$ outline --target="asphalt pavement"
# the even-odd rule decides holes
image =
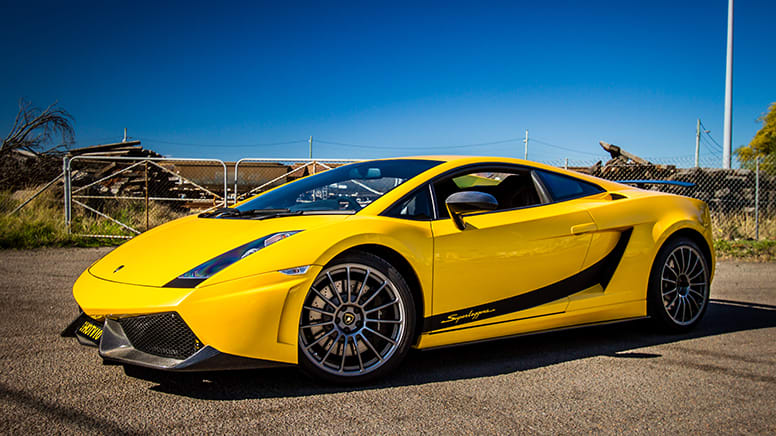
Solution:
[[[294,368],[212,373],[194,377],[159,378],[157,373],[126,374],[122,366],[103,365],[94,348],[79,346],[73,338],[61,338],[58,333],[78,314],[70,288],[80,272],[110,249],[0,250],[0,431],[5,434],[38,433],[142,434],[151,433],[361,434],[365,433],[496,434],[527,433],[553,434],[586,433],[776,433],[776,263],[719,262],[708,312],[696,331],[678,336],[654,333],[649,322],[636,322],[519,338],[425,352],[413,352],[395,374],[375,384],[352,389],[313,383]]]

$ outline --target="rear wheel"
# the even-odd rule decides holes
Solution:
[[[652,268],[649,285],[648,301],[650,314],[661,329],[673,332],[681,332],[690,330],[700,321],[708,305],[710,284],[709,279],[709,267],[706,259],[701,250],[695,242],[686,238],[677,238],[664,245],[658,255]]]
[[[338,383],[358,383],[384,375],[397,366],[407,353],[415,324],[415,309],[411,294],[405,280],[393,266],[381,258],[368,253],[357,252],[338,258],[318,275],[305,298],[300,319],[299,336],[299,360],[301,368],[314,377]]]

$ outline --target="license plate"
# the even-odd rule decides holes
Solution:
[[[79,338],[95,345],[98,345],[103,333],[103,328],[101,323],[86,316],[83,316],[82,321],[77,327],[74,334]]]

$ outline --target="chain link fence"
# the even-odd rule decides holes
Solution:
[[[551,165],[562,167],[610,180],[653,180],[691,182],[695,186],[687,187],[670,185],[650,184],[642,185],[644,189],[656,190],[696,198],[704,201],[709,205],[715,239],[776,239],[776,175],[773,171],[772,159],[750,169],[724,169],[711,167],[719,164],[719,160],[703,159],[699,161],[699,166],[695,168],[693,159],[673,159],[651,159],[652,165],[628,163],[615,159],[604,165],[597,162],[573,161],[557,161],[545,162]]]
[[[69,232],[81,236],[111,238],[129,238],[160,224],[187,215],[227,205],[227,168],[222,160],[194,159],[144,158],[97,156],[76,156],[65,161],[65,199],[65,222]]]
[[[31,205],[38,209],[53,210],[61,209],[63,194],[62,183],[62,177],[61,173],[58,177],[42,185],[35,184],[28,187],[14,190],[6,189],[0,189],[0,216],[10,217],[14,216],[18,216],[20,211],[26,208],[31,210]]]
[[[108,156],[76,156],[66,161],[63,174],[48,182],[22,189],[0,191],[0,211],[5,216],[12,216],[45,203],[47,214],[60,214],[55,208],[65,205],[64,220],[69,231],[74,234],[101,237],[128,238],[155,226],[179,217],[235,203],[290,181],[355,161],[346,159],[272,159],[250,158],[231,163],[215,160],[113,157]],[[693,187],[653,184],[642,187],[701,199],[709,205],[713,221],[714,237],[718,239],[776,239],[776,158],[772,157],[756,165],[751,163],[740,169],[720,169],[718,159],[701,159],[697,168],[692,158],[650,159],[651,165],[627,163],[615,159],[607,163],[562,159],[543,163],[584,173],[611,180],[642,180],[646,179],[691,182]]]
[[[235,162],[233,177],[234,181],[233,194],[234,203],[238,202],[257,194],[308,175],[314,174],[352,162],[357,160],[339,159],[279,159],[245,158]]]

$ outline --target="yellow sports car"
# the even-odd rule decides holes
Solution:
[[[74,284],[74,297],[84,313],[68,327],[82,343],[96,344],[103,359],[125,364],[177,371],[232,369],[295,363],[315,378],[342,383],[356,383],[381,376],[398,366],[410,348],[427,349],[523,334],[650,317],[663,329],[681,332],[697,324],[707,308],[714,263],[708,207],[702,201],[633,187],[523,160],[501,158],[436,156],[365,161],[346,165],[283,185],[228,208],[175,220],[135,237],[88,268]]]

